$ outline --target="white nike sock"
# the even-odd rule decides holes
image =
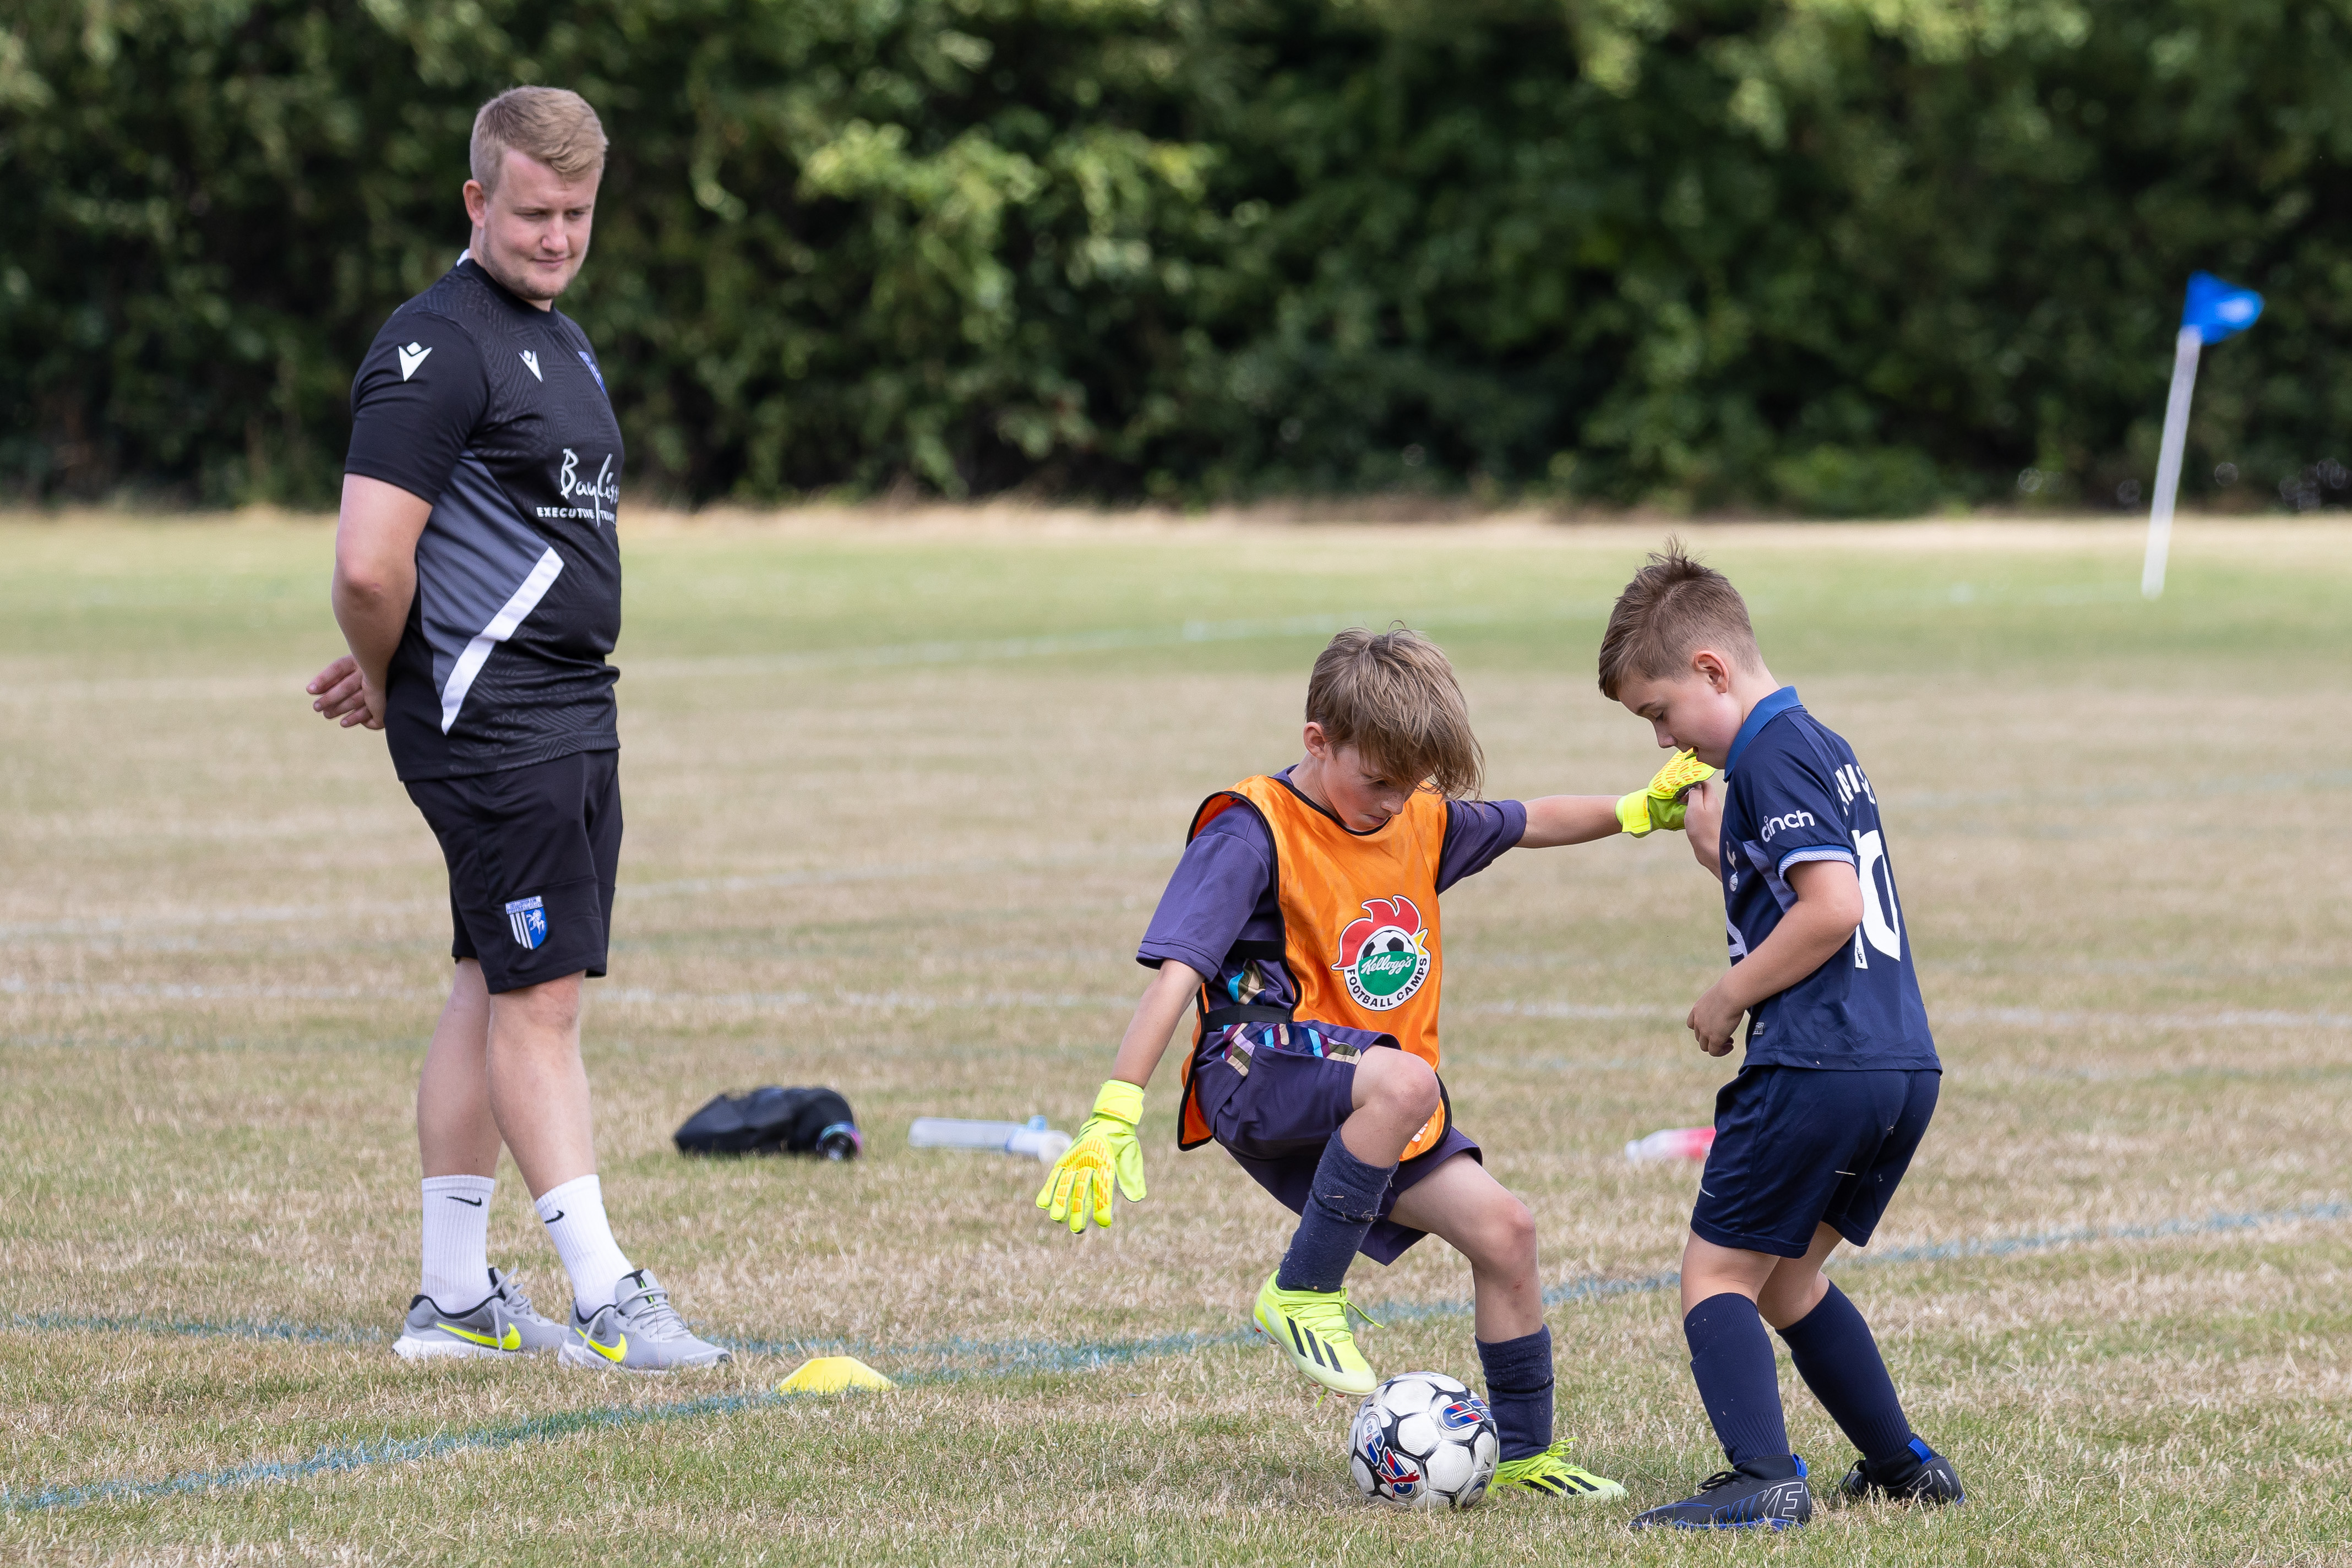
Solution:
[[[458,1312],[480,1303],[489,1292],[487,1254],[488,1204],[497,1185],[493,1177],[456,1175],[423,1179],[422,1263],[420,1290],[446,1312]]]
[[[583,1320],[613,1301],[617,1282],[633,1268],[613,1237],[602,1198],[599,1176],[592,1173],[561,1184],[537,1198],[536,1208],[570,1277],[579,1313]]]

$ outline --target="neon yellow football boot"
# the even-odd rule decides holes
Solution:
[[[1519,1491],[1574,1500],[1588,1499],[1606,1500],[1624,1497],[1626,1489],[1620,1483],[1588,1471],[1565,1458],[1570,1443],[1563,1438],[1536,1455],[1500,1463],[1490,1485],[1490,1492]]]
[[[1277,1288],[1278,1272],[1270,1275],[1256,1298],[1252,1317],[1259,1329],[1283,1351],[1304,1376],[1329,1390],[1353,1395],[1370,1394],[1379,1380],[1357,1347],[1349,1325],[1350,1312],[1369,1324],[1374,1321],[1349,1302],[1345,1289],[1328,1292]]]

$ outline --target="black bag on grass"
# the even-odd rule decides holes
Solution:
[[[828,1088],[781,1088],[768,1085],[740,1095],[718,1095],[687,1120],[673,1136],[679,1152],[691,1154],[818,1153],[835,1161],[855,1156],[862,1148],[862,1138],[846,1099]]]

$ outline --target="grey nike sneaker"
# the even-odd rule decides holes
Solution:
[[[449,1312],[423,1293],[413,1298],[394,1352],[407,1362],[452,1357],[500,1357],[560,1350],[570,1336],[562,1326],[537,1313],[518,1284],[495,1268],[488,1271],[489,1292],[480,1302],[459,1312]]]
[[[729,1351],[696,1337],[669,1302],[668,1293],[646,1268],[625,1275],[615,1287],[614,1300],[583,1320],[575,1307],[571,1328],[559,1356],[564,1363],[651,1373],[731,1361]]]

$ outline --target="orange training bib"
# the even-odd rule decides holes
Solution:
[[[1427,792],[1413,793],[1400,814],[1372,834],[1352,834],[1281,780],[1261,774],[1210,797],[1197,812],[1188,840],[1223,812],[1241,805],[1255,810],[1273,837],[1277,900],[1284,927],[1283,957],[1297,993],[1295,1017],[1385,1035],[1436,1068],[1440,1060],[1438,1017],[1443,963],[1436,878],[1448,820],[1445,800]],[[1191,1148],[1211,1135],[1191,1093],[1190,1078],[1193,1052],[1188,1054],[1181,1143]],[[1443,1106],[1404,1152],[1408,1159],[1433,1145],[1445,1128]],[[1219,1002],[1204,986],[1199,1009],[1203,1025]]]

